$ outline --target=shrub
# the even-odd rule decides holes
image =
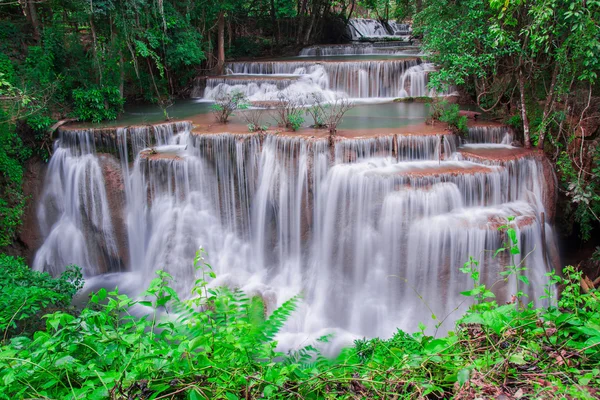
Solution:
[[[304,122],[303,113],[301,109],[304,104],[304,100],[299,96],[289,96],[282,92],[279,93],[274,116],[279,126],[285,128],[291,129],[295,131],[299,129]]]
[[[32,339],[21,337],[13,339],[10,345],[0,348],[0,399],[34,397],[103,399],[108,398],[179,398],[182,394],[191,399],[212,398],[236,399],[245,390],[249,398],[268,397],[273,393],[284,393],[280,386],[295,374],[295,369],[273,361],[283,355],[275,351],[274,337],[296,306],[299,297],[293,297],[265,318],[263,301],[257,297],[250,298],[240,291],[223,288],[209,288],[207,280],[215,275],[198,252],[194,265],[202,277],[196,281],[192,300],[182,301],[169,285],[173,277],[160,270],[144,294],[147,300],[134,301],[116,290],[109,292],[103,289],[91,296],[90,303],[77,317],[60,311],[47,316],[47,332],[37,332]],[[150,315],[135,318],[130,312],[132,307],[141,305],[152,311]],[[172,314],[171,318],[160,318],[162,309]]]
[[[113,86],[105,86],[101,88],[81,89],[73,90],[72,95],[74,103],[74,109],[73,113],[76,118],[81,121],[90,121],[96,123],[106,120],[115,120],[123,109],[124,100],[121,96],[119,89]]]
[[[353,108],[354,104],[346,97],[338,97],[331,103],[324,103],[322,96],[318,93],[313,93],[312,98],[310,102],[310,106],[306,109],[306,113],[311,116],[314,122],[313,128],[327,128],[332,135],[336,133],[338,126],[346,112]]]
[[[62,309],[68,307],[74,295],[83,285],[82,277],[80,269],[74,266],[69,266],[59,278],[52,278],[49,274],[33,271],[20,259],[0,254],[0,328],[1,338],[6,338],[16,334],[30,334],[40,326],[40,317],[51,310]]]
[[[323,109],[323,113],[325,116],[325,121],[328,128],[330,134],[333,135],[337,132],[337,127],[341,121],[346,112],[355,106],[347,97],[336,98],[336,99],[333,103],[325,105]]]
[[[306,114],[310,116],[314,123],[312,126],[314,128],[326,128],[324,109],[323,111],[323,99],[321,93],[312,93],[311,96],[312,100],[310,105],[305,110]]]
[[[467,120],[467,116],[460,116],[460,109],[458,105],[454,104],[449,105],[445,99],[441,101],[435,101],[431,103],[431,108],[430,121],[432,122],[436,120],[447,123],[450,129],[455,133],[464,134],[468,131]]]
[[[212,105],[212,111],[217,121],[224,124],[228,122],[229,118],[236,110],[240,109],[242,110],[248,107],[244,93],[237,91],[227,92],[223,90],[220,90],[215,97],[215,104]]]
[[[247,123],[248,130],[251,132],[262,131],[266,131],[269,125],[261,123],[262,117],[266,110],[262,108],[252,108],[244,111],[242,115],[244,119]]]

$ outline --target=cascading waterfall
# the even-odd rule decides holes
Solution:
[[[407,96],[405,88],[410,87],[410,94],[416,96],[425,96],[429,94],[426,88],[427,76],[430,67],[418,68],[420,59],[409,59],[327,62],[285,61],[250,62],[239,62],[228,64],[232,74],[230,79],[226,76],[207,80],[203,98],[207,100],[214,100],[219,93],[238,91],[242,93],[252,101],[276,101],[281,92],[289,96],[309,96],[316,92],[326,101],[332,101],[342,95],[352,98],[391,98]],[[256,76],[255,81],[244,81],[252,75]],[[240,80],[241,75],[244,79]]]
[[[186,294],[194,280],[193,257],[198,247],[204,247],[218,275],[217,283],[235,286],[264,298],[269,310],[301,291],[306,301],[281,338],[284,347],[333,330],[343,338],[392,334],[397,327],[411,330],[432,311],[438,319],[466,305],[457,293],[469,289],[469,278],[457,269],[472,255],[481,262],[483,281],[493,281],[506,260],[490,257],[505,239],[498,229],[511,215],[517,218],[511,223],[517,230],[522,255],[529,254],[525,261],[532,286],[531,295],[536,296],[546,271],[547,257],[543,252],[540,218],[545,195],[540,161],[530,156],[503,161],[485,160],[468,154],[481,146],[510,146],[494,144],[472,144],[457,149],[455,135],[414,135],[395,134],[353,139],[337,138],[333,141],[299,136],[247,134],[191,134],[191,124],[165,124],[161,126],[117,129],[116,145],[120,154],[126,204],[124,211],[129,253],[125,267],[121,265],[114,232],[116,222],[110,207],[91,131],[63,131],[51,161],[39,214],[46,240],[36,255],[35,268],[56,273],[70,263],[82,264],[88,276],[125,268],[138,274],[140,290],[156,269],[164,269],[175,277],[177,290]],[[498,290],[499,299],[509,298],[514,282]],[[545,238],[552,238],[552,228],[546,223]],[[495,131],[488,132],[488,141],[497,140]]]
[[[195,133],[191,123],[181,122],[115,129],[61,130],[48,170],[38,212],[43,242],[35,257],[34,268],[55,274],[71,263],[81,265],[90,284],[113,275],[135,295],[144,289],[156,270],[163,269],[174,275],[176,289],[185,297],[197,276],[191,262],[198,248],[203,247],[218,277],[212,285],[227,285],[264,298],[268,311],[301,292],[304,302],[279,337],[282,348],[291,348],[326,334],[335,333],[339,345],[364,336],[390,336],[398,327],[413,332],[420,321],[434,325],[450,315],[441,329],[451,329],[454,318],[469,304],[458,294],[473,285],[458,269],[473,255],[479,262],[483,282],[495,282],[502,267],[512,263],[503,255],[491,257],[507,238],[497,229],[513,217],[520,251],[513,262],[523,261],[532,285],[527,291],[533,301],[538,295],[553,256],[556,247],[550,222],[542,216],[550,198],[543,162],[532,152],[512,146],[513,134],[509,128],[495,125],[471,127],[464,138],[443,130],[406,133],[394,129],[380,134],[358,131],[350,135],[234,133]],[[365,99],[446,95],[427,89],[428,75],[435,67],[420,60],[391,58],[386,60],[272,61],[228,63],[227,75],[207,78],[201,92],[206,100],[214,99],[222,92],[241,91],[252,101],[278,100],[280,94],[308,99],[317,94],[326,102],[342,96]],[[409,32],[409,27],[370,20],[352,20],[353,29],[362,36],[400,35]],[[374,53],[377,44],[344,45],[307,49],[305,55]],[[499,302],[509,299],[517,283],[512,277],[507,284],[494,286]],[[427,320],[433,312],[436,321]]]
[[[55,144],[54,153],[49,164],[43,192],[39,203],[38,216],[41,234],[46,239],[36,254],[33,264],[34,269],[47,271],[56,274],[69,264],[81,265],[86,276],[90,276],[120,269],[119,257],[107,194],[100,160],[96,154],[93,132],[89,130],[73,130],[61,133]]]
[[[379,45],[375,45],[371,43],[354,43],[349,45],[332,45],[312,46],[302,49],[298,56],[307,57],[319,57],[349,55],[414,55],[419,54],[419,50],[411,50],[398,46],[392,46],[391,44],[387,46]]]
[[[513,138],[513,132],[509,127],[503,126],[476,126],[472,127],[469,127],[466,139],[468,143],[494,143],[511,145]]]
[[[373,137],[352,139],[344,139],[337,142],[335,148],[335,158],[337,162],[351,162],[361,159],[366,159],[376,157],[391,157],[399,161],[426,160],[439,160],[444,159],[455,153],[456,149],[456,137],[450,134],[442,135],[407,135],[400,134],[396,135],[385,135]]]
[[[352,40],[358,40],[361,38],[377,38],[382,37],[405,36],[410,35],[411,31],[410,25],[396,22],[391,20],[387,22],[387,26],[379,20],[358,18],[349,20],[349,29]]]

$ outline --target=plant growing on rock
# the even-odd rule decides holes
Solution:
[[[311,93],[311,103],[305,110],[306,114],[310,116],[315,123],[311,126],[314,128],[326,128],[324,107],[322,94],[318,93]]]
[[[258,131],[263,132],[267,130],[269,126],[268,124],[262,124],[261,121],[264,114],[266,110],[263,108],[249,108],[243,112],[242,116],[247,123],[248,130],[251,132],[256,132]]]
[[[332,103],[326,104],[322,107],[324,118],[325,123],[331,135],[335,135],[337,131],[337,127],[342,120],[344,115],[351,109],[354,107],[354,103],[346,97],[337,97]]]
[[[304,122],[303,114],[301,108],[303,107],[304,103],[303,99],[299,96],[290,96],[282,92],[278,93],[278,99],[275,106],[274,116],[279,126],[295,131],[299,129]]]
[[[458,105],[454,104],[449,104],[445,99],[441,101],[433,101],[431,104],[431,111],[430,116],[427,122],[432,125],[437,121],[443,122],[447,123],[449,128],[455,133],[462,134],[466,133],[468,129],[467,122],[467,117],[463,115],[460,115],[460,109]]]
[[[218,122],[224,124],[228,122],[230,116],[237,110],[243,110],[249,107],[248,106],[245,96],[242,92],[238,91],[227,92],[221,89],[215,97],[215,104],[212,105],[212,111],[215,117]]]

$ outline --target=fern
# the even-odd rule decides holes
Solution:
[[[261,336],[263,341],[271,341],[281,329],[290,316],[296,309],[301,297],[300,295],[296,295],[285,302],[270,315],[264,323],[261,330]]]

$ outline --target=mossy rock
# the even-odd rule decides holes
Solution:
[[[398,102],[413,103],[413,102],[418,103],[432,103],[434,100],[434,98],[425,96],[421,97],[412,97],[398,98],[394,99],[394,102]]]

